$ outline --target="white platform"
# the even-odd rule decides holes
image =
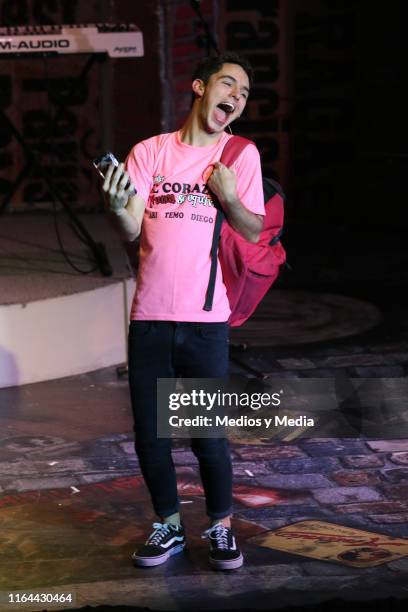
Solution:
[[[43,381],[87,372],[126,362],[128,314],[135,287],[135,271],[121,242],[103,215],[83,215],[81,219],[96,241],[105,245],[113,271],[112,277],[102,277],[98,270],[85,274],[78,274],[67,264],[56,242],[52,215],[46,217],[14,215],[0,218],[0,388]],[[347,296],[298,291],[285,291],[274,288],[263,300],[256,313],[245,325],[231,332],[232,343],[253,346],[285,346],[305,343],[329,341],[358,334],[377,325],[381,319],[381,313],[371,304]],[[83,270],[91,270],[87,250],[61,221],[64,244],[77,265]]]
[[[26,304],[14,304],[0,306],[0,388],[48,380],[81,373],[126,362],[126,341],[129,309],[134,290],[135,283],[132,278],[88,291],[60,297],[30,302]],[[125,291],[127,296],[127,304],[125,298]]]
[[[104,214],[80,214],[80,220],[96,242],[104,244],[113,272],[111,277],[103,277],[98,269],[91,271],[94,266],[89,250],[77,237],[66,215],[60,213],[58,217],[59,232],[65,249],[73,263],[87,273],[80,274],[68,264],[60,249],[56,235],[53,215],[17,214],[0,216],[0,388],[43,381],[77,374],[126,362],[126,351],[129,305],[133,296],[135,285],[134,276],[123,244]]]

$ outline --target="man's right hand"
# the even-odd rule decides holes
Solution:
[[[106,173],[102,188],[107,195],[109,200],[109,206],[112,211],[116,213],[126,207],[129,197],[135,194],[136,190],[130,179],[129,174],[125,171],[123,163],[120,163],[118,167],[113,164],[110,164]]]

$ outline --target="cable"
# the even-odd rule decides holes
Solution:
[[[212,48],[217,54],[221,53],[215,37],[212,32],[208,23],[204,17],[201,10],[200,1],[198,0],[191,0],[190,5],[197,15],[199,19],[200,24],[204,32],[203,36],[197,36],[198,40],[203,39],[206,50],[207,56],[211,56],[210,55]]]
[[[84,270],[78,267],[70,258],[64,246],[61,235],[57,217],[58,213],[57,208],[57,202],[54,194],[51,192],[51,196],[53,204],[53,212],[54,226],[59,247],[62,254],[69,266],[80,274],[85,275],[91,274],[99,268],[97,263],[91,268],[87,270]],[[47,106],[48,116],[51,116],[51,104],[50,106],[51,95],[48,59],[46,55],[43,59],[47,98]],[[54,129],[53,121],[51,123],[51,128],[49,131],[49,136],[44,135],[49,145],[49,149],[52,153],[51,158],[51,175],[54,175],[55,156],[53,154],[55,150]],[[76,230],[75,233],[83,244],[86,244],[83,239]],[[74,228],[71,224],[69,226],[73,232]]]

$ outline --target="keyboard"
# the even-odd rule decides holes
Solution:
[[[98,24],[45,25],[5,27],[0,27],[0,55],[9,56],[35,55],[86,54],[106,54],[112,58],[140,57],[144,55],[143,37],[139,28],[133,24],[117,24],[102,23]]]

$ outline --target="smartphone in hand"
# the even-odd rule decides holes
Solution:
[[[113,163],[114,166],[119,166],[119,162],[113,153],[108,152],[94,159],[93,160],[93,164],[99,174],[104,179],[109,165]]]
[[[112,152],[107,152],[100,156],[93,159],[93,164],[100,176],[104,179],[109,166],[112,164],[116,167],[119,167],[119,162],[115,156]],[[129,181],[124,189],[128,189],[131,183],[129,179]],[[134,188],[134,195],[137,193],[136,188]]]

